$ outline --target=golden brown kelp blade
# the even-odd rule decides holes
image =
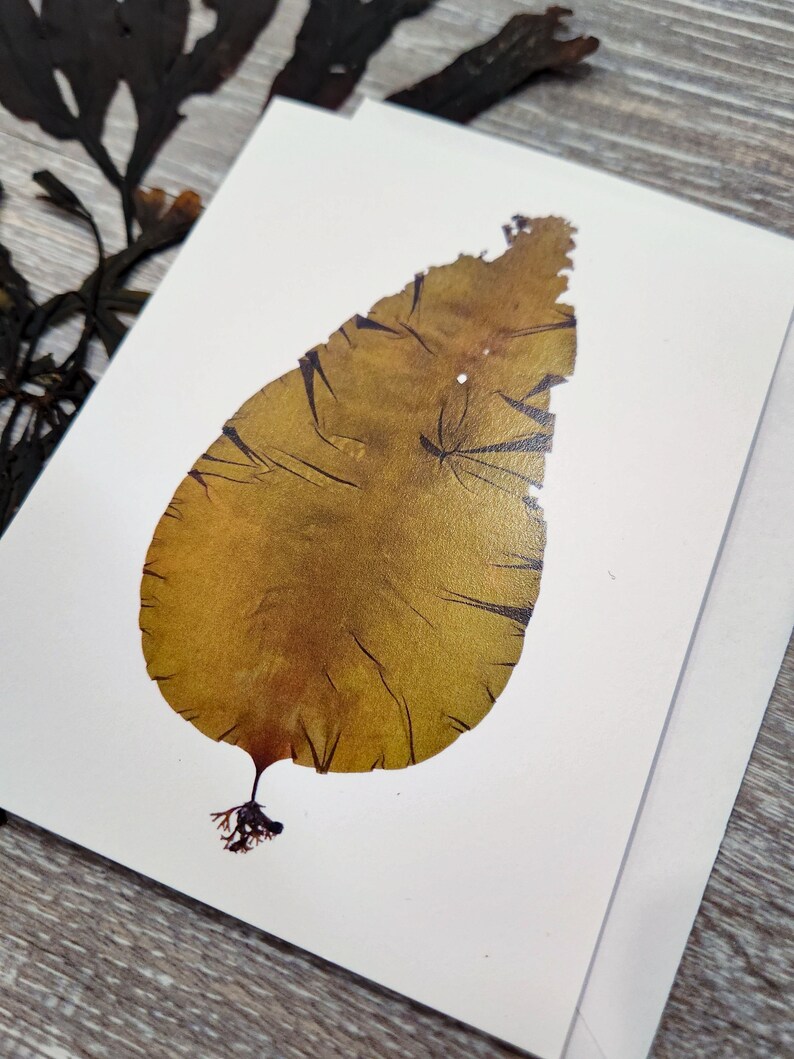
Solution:
[[[545,539],[544,515],[536,499],[553,433],[549,391],[574,370],[575,320],[571,307],[557,302],[567,285],[561,271],[570,265],[571,229],[562,219],[516,220],[507,230],[509,248],[493,262],[470,256],[417,275],[401,292],[378,302],[367,316],[353,315],[327,342],[303,354],[296,369],[270,383],[243,405],[185,477],[157,527],[143,570],[141,625],[148,671],[173,709],[210,738],[236,744],[252,755],[257,778],[273,762],[286,758],[321,772],[404,768],[431,757],[478,724],[501,693],[521,652],[524,634],[538,596]],[[280,830],[256,806],[256,781],[250,802],[218,817],[229,848],[242,850]]]

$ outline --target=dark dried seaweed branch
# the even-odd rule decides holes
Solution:
[[[279,95],[297,99],[330,109],[337,109],[349,98],[364,72],[369,59],[386,43],[398,23],[407,18],[415,17],[429,8],[436,0],[312,0],[296,41],[294,53],[272,84],[269,98]]]
[[[568,40],[557,40],[556,34],[564,25],[564,19],[572,14],[569,9],[553,6],[541,14],[519,14],[510,19],[499,33],[486,42],[465,53],[440,72],[391,96],[388,101],[463,123],[469,121],[525,84],[530,77],[542,71],[558,71],[572,67],[597,49],[599,42],[595,37],[578,37]]]
[[[191,95],[212,93],[233,74],[273,15],[278,0],[204,0],[204,5],[216,13],[216,26],[196,42],[190,54],[182,51],[188,24],[186,0],[124,0],[119,9],[123,32],[123,79],[127,81],[135,102],[138,120],[138,131],[122,186],[122,193],[128,203],[159,150],[183,118],[179,108]]]
[[[89,229],[96,247],[97,265],[79,289],[60,294],[39,305],[32,296],[27,282],[14,266],[9,251],[0,244],[0,416],[5,420],[0,439],[0,531],[8,524],[31,485],[84,402],[94,383],[85,366],[92,341],[99,339],[111,356],[128,329],[118,314],[137,314],[147,295],[126,285],[137,267],[150,256],[182,240],[198,215],[201,203],[193,192],[184,192],[168,207],[161,192],[140,195],[140,233],[120,252],[107,256],[94,218],[75,193],[49,171],[41,171],[34,177],[49,204],[75,217]],[[75,316],[82,317],[80,335],[73,351],[58,364],[42,347],[51,328]]]
[[[156,155],[183,117],[179,109],[190,96],[214,92],[235,70],[273,15],[278,0],[204,0],[204,5],[216,14],[216,25],[186,53],[184,49],[189,21],[189,0],[42,0],[41,15],[36,15],[28,0],[0,0],[0,103],[16,117],[36,122],[45,132],[61,140],[78,140],[105,176],[120,192],[128,241],[133,238],[134,194]],[[132,150],[123,170],[118,168],[101,142],[108,108],[122,80],[128,84],[136,109],[138,127]],[[73,97],[74,112],[69,108],[56,78],[57,70],[67,79]]]

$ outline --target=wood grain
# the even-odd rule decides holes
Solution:
[[[15,1059],[97,1057],[379,1057],[499,1057],[515,1051],[13,818],[0,834],[0,1055]],[[540,77],[531,88],[482,117],[477,124],[497,134],[655,186],[775,230],[794,234],[794,13],[789,0],[583,0],[572,28],[597,35],[604,42],[587,70],[565,78]],[[654,1048],[656,1059],[755,1057],[777,1059],[794,1052],[785,994],[791,979],[792,833],[790,822],[794,649],[791,645]],[[91,245],[79,229],[35,200],[29,173],[45,165],[60,174],[91,204],[106,232],[121,232],[114,195],[87,162],[79,145],[58,143],[3,113],[0,117],[0,174],[9,194],[0,219],[0,235],[44,295],[74,284],[90,263]],[[172,193],[188,185],[209,200],[258,117],[271,78],[289,55],[306,0],[282,0],[277,16],[233,80],[216,97],[191,101],[185,122],[148,177]],[[426,16],[405,23],[371,65],[360,91],[379,98],[423,76],[489,35],[511,14],[539,6],[504,0],[441,0]],[[128,97],[116,99],[106,141],[117,158],[130,146],[133,119]],[[143,276],[154,287],[168,263],[160,259]],[[69,335],[53,336],[52,352],[65,350]]]

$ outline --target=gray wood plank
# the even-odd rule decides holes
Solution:
[[[512,1050],[15,819],[0,831],[0,1055],[15,1059],[138,1056],[374,1057],[508,1056]],[[779,231],[794,234],[794,13],[790,0],[589,0],[572,26],[603,39],[588,71],[565,79],[539,78],[532,88],[480,118],[476,124],[494,133],[652,185]],[[791,971],[791,774],[794,649],[791,645],[655,1045],[656,1057],[781,1057],[794,1051],[785,1002]],[[78,282],[91,262],[91,247],[81,230],[36,201],[28,174],[42,165],[56,170],[95,210],[105,232],[119,231],[115,196],[86,161],[79,145],[59,143],[0,112],[0,175],[10,195],[0,217],[0,234],[44,295]],[[234,79],[214,98],[190,101],[187,120],[161,155],[147,180],[172,192],[191,186],[209,200],[255,122],[272,77],[288,55],[307,0],[282,0],[278,14]],[[506,0],[441,0],[431,12],[399,27],[394,39],[372,63],[360,91],[379,98],[428,73],[492,32],[512,13],[539,6]],[[123,92],[114,107],[106,139],[113,156],[121,157],[132,136],[132,111]],[[168,261],[149,266],[141,281],[155,286]],[[65,351],[70,335],[54,335],[52,351]]]

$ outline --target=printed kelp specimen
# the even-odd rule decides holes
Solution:
[[[416,276],[401,292],[378,302],[367,316],[354,315],[327,340],[301,356],[296,369],[270,383],[243,405],[183,480],[157,527],[143,569],[141,625],[148,672],[172,708],[210,738],[240,746],[254,759],[255,781],[250,801],[216,816],[228,849],[241,852],[283,830],[256,803],[258,779],[269,766],[284,758],[322,773],[406,768],[432,757],[475,727],[490,710],[518,660],[540,586],[545,538],[544,516],[536,498],[553,435],[550,390],[574,370],[575,322],[572,308],[556,300],[565,291],[572,230],[564,220],[516,218],[505,230],[509,248],[494,261],[468,256]]]

